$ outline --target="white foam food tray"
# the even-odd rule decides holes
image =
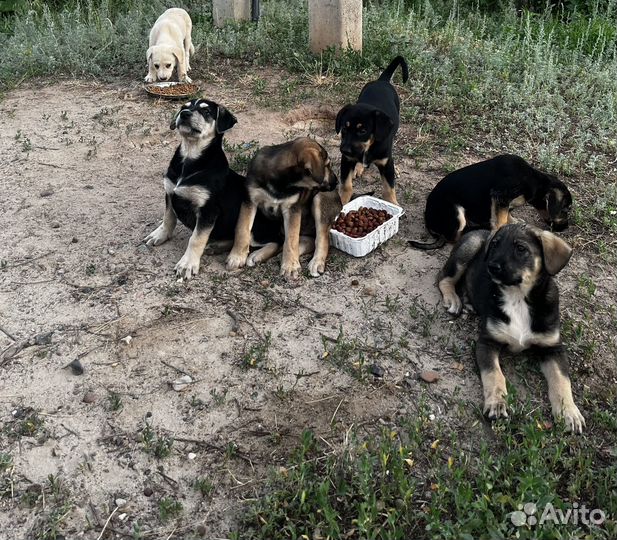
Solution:
[[[343,206],[342,213],[347,213],[353,210],[357,210],[361,207],[373,208],[379,210],[384,210],[393,216],[374,230],[365,236],[360,238],[353,238],[333,229],[330,230],[330,242],[332,246],[355,257],[363,257],[372,251],[379,245],[385,242],[397,233],[399,228],[399,219],[404,214],[404,210],[400,207],[384,200],[371,196],[365,195],[355,199]]]

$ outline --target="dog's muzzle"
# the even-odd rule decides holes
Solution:
[[[547,222],[553,232],[554,231],[559,232],[564,230],[568,228],[568,220],[561,220],[559,221],[547,221]]]
[[[328,180],[324,179],[324,181],[320,186],[318,190],[323,192],[332,191],[336,189],[338,185],[338,178],[334,172],[330,172],[329,177],[327,174]]]

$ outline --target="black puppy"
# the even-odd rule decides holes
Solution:
[[[436,249],[442,247],[446,242],[456,242],[464,230],[468,226],[497,228],[514,221],[510,214],[511,209],[529,203],[536,208],[542,217],[552,230],[560,231],[568,227],[568,215],[572,202],[571,194],[565,184],[552,175],[537,170],[520,157],[513,155],[501,155],[490,159],[462,168],[447,175],[439,182],[428,196],[425,211],[425,223],[428,230],[436,239],[433,243],[408,242],[411,246],[420,249]]]
[[[502,227],[493,233],[483,230],[467,232],[454,248],[439,277],[439,286],[444,304],[450,313],[459,314],[463,306],[458,292],[463,294],[481,318],[479,338],[476,347],[476,357],[484,390],[484,412],[491,419],[507,416],[505,397],[506,393],[505,379],[499,365],[499,351],[505,346],[515,353],[527,349],[537,354],[541,369],[548,383],[548,389],[553,415],[564,419],[567,429],[580,433],[586,422],[573,400],[568,372],[568,363],[560,337],[559,294],[554,277],[569,261],[572,251],[569,245],[551,232],[538,230],[523,224],[512,224]]]
[[[196,99],[184,104],[170,125],[171,130],[177,128],[182,139],[174,154],[164,178],[165,200],[166,208],[162,224],[145,238],[147,245],[160,245],[171,237],[178,219],[186,226],[193,230],[186,251],[175,267],[176,274],[187,279],[198,273],[202,254],[209,240],[232,242],[241,205],[248,196],[245,178],[231,170],[222,147],[223,134],[235,125],[237,120],[228,110],[212,101],[201,99]],[[256,220],[253,234],[255,242],[259,244],[282,240],[280,225],[259,214]]]
[[[395,70],[400,64],[404,82],[408,81],[408,67],[403,57],[397,56],[384,71],[378,80],[367,83],[362,90],[356,103],[345,105],[339,112],[336,118],[336,133],[341,132],[342,139],[340,147],[342,155],[340,195],[343,205],[351,200],[353,190],[352,181],[373,163],[377,164],[383,183],[383,198],[398,205],[395,192],[395,169],[392,154],[393,141],[399,126],[400,101],[397,93],[390,81]]]

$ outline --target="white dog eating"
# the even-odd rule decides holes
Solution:
[[[145,78],[145,82],[166,81],[171,78],[174,68],[177,64],[178,81],[192,83],[186,72],[190,70],[189,60],[190,54],[195,53],[191,38],[192,24],[190,16],[183,8],[172,8],[165,11],[156,21],[149,34],[149,47],[147,51],[148,73]]]

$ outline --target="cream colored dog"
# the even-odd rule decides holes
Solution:
[[[165,11],[156,21],[149,34],[149,47],[147,51],[148,73],[145,78],[145,82],[166,81],[171,78],[174,68],[177,64],[178,80],[182,82],[192,82],[187,73],[190,69],[189,60],[190,54],[194,54],[194,47],[191,40],[192,22],[190,16],[183,8],[172,8]]]

